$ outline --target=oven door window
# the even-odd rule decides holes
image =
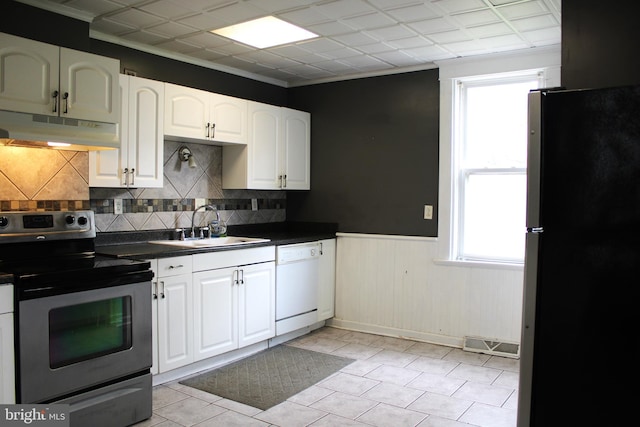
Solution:
[[[132,344],[132,327],[131,296],[113,298],[52,309],[49,313],[49,351],[50,367],[54,369],[113,353],[119,352],[131,348]]]

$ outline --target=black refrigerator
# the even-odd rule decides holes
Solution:
[[[587,90],[543,90],[529,93],[529,130],[527,198],[527,231],[524,282],[523,324],[518,412],[518,427],[589,426],[616,426],[639,425],[640,393],[640,141],[640,86]]]

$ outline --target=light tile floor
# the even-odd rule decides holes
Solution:
[[[156,426],[160,427],[191,426],[203,427],[264,426],[301,427],[372,426],[387,427],[411,426],[428,427],[455,427],[470,426],[493,427],[516,427],[516,419],[519,369],[519,360],[467,352],[453,348],[408,340],[325,327],[286,343],[298,347],[352,358],[357,360],[335,374],[292,397],[281,404],[264,411],[182,385],[177,381],[155,387],[153,397],[154,416],[135,427]]]

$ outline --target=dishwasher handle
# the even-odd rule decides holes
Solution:
[[[276,264],[280,265],[297,262],[315,259],[320,256],[320,244],[316,242],[310,243],[288,245],[278,246],[276,249]]]

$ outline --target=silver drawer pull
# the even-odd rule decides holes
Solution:
[[[185,267],[183,265],[179,265],[175,266],[172,265],[167,268],[172,269],[176,269]]]

